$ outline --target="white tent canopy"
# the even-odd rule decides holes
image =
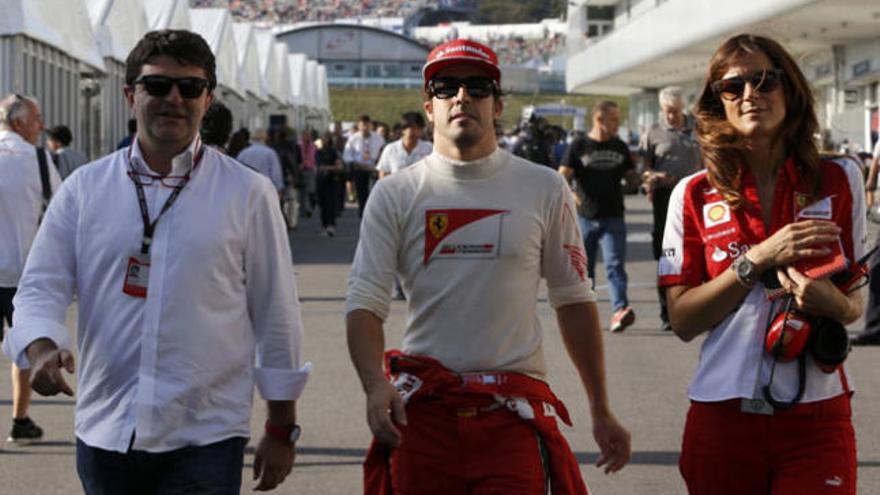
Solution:
[[[243,96],[243,89],[241,84],[237,53],[231,29],[232,24],[230,15],[226,9],[211,8],[191,9],[189,13],[193,31],[199,34],[205,39],[215,56],[216,61],[218,85],[224,86],[239,96]]]
[[[149,30],[174,29],[191,29],[190,15],[187,0],[146,0],[144,4]]]
[[[235,42],[237,50],[238,62],[243,79],[243,89],[259,99],[265,99],[266,95],[261,80],[259,62],[259,57],[256,45],[256,41],[253,32],[255,27],[250,23],[233,23],[232,25]]]
[[[308,60],[306,63],[306,76],[305,105],[310,109],[314,111],[320,109],[320,104],[318,100],[319,96],[318,89],[318,63],[313,60]]]
[[[284,98],[285,94],[282,90],[282,82],[274,51],[276,42],[271,30],[265,29],[254,29],[253,32],[255,38],[259,60],[261,78],[261,84],[265,93],[280,103],[285,104],[286,102]]]
[[[53,47],[89,66],[100,71],[105,71],[104,63],[93,34],[92,27],[84,0],[1,0],[0,5],[3,13],[0,17],[0,36],[23,35]]]
[[[87,6],[89,15],[101,55],[108,58],[124,63],[128,54],[140,39],[149,29],[146,14],[142,0],[87,0]]]
[[[329,115],[330,104],[329,103],[329,92],[326,67],[323,65],[318,65],[317,69],[318,93],[318,100],[320,109]]]
[[[306,77],[306,65],[307,59],[306,55],[298,53],[292,53],[288,57],[291,85],[291,92],[293,101],[295,106],[305,106],[307,98]]]
[[[294,102],[292,93],[290,67],[289,68],[288,48],[286,44],[279,42],[275,42],[275,47],[274,52],[276,60],[276,64],[279,73],[278,77],[279,87],[279,91],[283,102],[287,105],[293,106]]]

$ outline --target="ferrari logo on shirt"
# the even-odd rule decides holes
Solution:
[[[730,221],[731,219],[729,205],[724,201],[717,201],[719,202],[708,203],[703,206],[703,214],[705,227],[708,228],[716,226]]]
[[[809,197],[807,194],[799,193],[795,193],[794,198],[795,199],[796,211],[800,210],[807,206],[808,201]]]
[[[427,265],[431,259],[484,259],[499,258],[500,252],[503,214],[509,212],[505,210],[487,209],[466,209],[449,208],[445,209],[429,209],[425,211],[424,264]]]
[[[440,239],[445,235],[449,225],[448,213],[428,213],[427,223],[430,234],[436,239]]]

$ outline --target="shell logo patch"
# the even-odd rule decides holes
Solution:
[[[715,245],[714,251],[711,257],[714,262],[719,263],[723,261],[728,257],[728,253]]]
[[[708,228],[716,226],[730,221],[731,219],[729,205],[724,201],[717,201],[719,202],[708,203],[703,206],[703,214],[705,227]]]
[[[427,221],[430,234],[436,239],[441,239],[446,233],[449,226],[449,219],[447,213],[429,213]]]

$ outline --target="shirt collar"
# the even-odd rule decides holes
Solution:
[[[488,177],[500,169],[507,153],[497,146],[492,153],[485,157],[471,161],[464,161],[458,160],[442,155],[435,149],[430,156],[432,159],[429,166],[438,173],[452,178],[465,180],[472,179],[480,179]]]
[[[20,135],[14,131],[10,130],[0,130],[0,140],[4,141],[8,141],[12,142],[16,146],[34,146],[28,142]]]
[[[171,172],[167,175],[174,176],[182,176],[191,171],[193,164],[193,160],[197,153],[201,145],[201,140],[199,135],[197,134],[187,148],[177,155],[172,158],[172,167]],[[139,145],[139,141],[136,135],[132,140],[130,156],[130,160],[133,167],[139,172],[153,174],[155,173],[146,163]]]

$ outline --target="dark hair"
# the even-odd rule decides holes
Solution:
[[[134,135],[137,131],[137,120],[134,118],[132,118],[128,120],[127,126],[129,134]]]
[[[744,139],[727,120],[723,104],[711,87],[713,82],[721,79],[736,58],[753,53],[763,53],[775,67],[783,71],[782,80],[786,113],[777,138],[782,140],[785,154],[794,156],[794,161],[800,175],[810,187],[813,194],[818,193],[819,156],[814,137],[819,127],[813,104],[814,100],[809,84],[793,58],[778,42],[766,37],[749,34],[741,34],[730,38],[719,47],[711,59],[700,97],[697,101],[694,112],[697,122],[697,134],[709,181],[733,208],[738,208],[744,200],[740,191],[742,168],[745,164],[742,152]]]
[[[425,127],[425,120],[421,113],[413,111],[409,111],[402,114],[399,122],[400,129],[408,128],[414,126],[424,129]]]
[[[364,114],[359,117],[357,121],[359,122],[370,123],[371,121],[371,119],[369,115]]]
[[[229,139],[233,125],[233,116],[231,112],[222,102],[214,101],[205,112],[201,124],[200,131],[202,140],[206,144],[224,147]]]
[[[58,125],[53,127],[46,131],[49,138],[60,143],[64,147],[69,146],[72,141],[72,134],[70,129],[66,126],[62,125]]]
[[[130,87],[140,75],[143,66],[156,56],[169,56],[176,60],[179,64],[195,66],[202,68],[209,83],[209,91],[217,87],[215,58],[208,44],[199,34],[184,30],[173,30],[168,29],[147,32],[128,55],[126,62],[126,70],[125,81]]]
[[[612,109],[619,109],[619,105],[615,102],[611,100],[601,100],[595,104],[592,110],[592,115],[595,116],[598,114],[602,114],[603,115]]]
[[[228,148],[228,154],[233,157],[235,157],[245,148],[249,145],[250,135],[249,130],[243,127],[231,135]]]

